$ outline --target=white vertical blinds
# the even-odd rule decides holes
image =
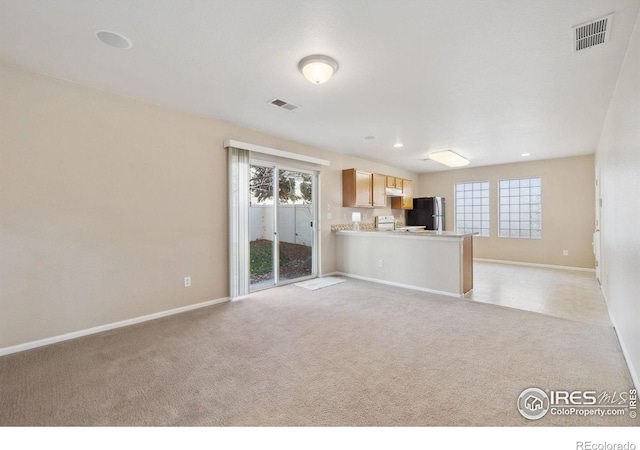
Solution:
[[[250,151],[228,146],[228,154],[229,174],[228,178],[229,210],[229,261],[230,283],[230,299],[238,298],[249,294],[249,278],[249,214],[247,206],[249,203]]]

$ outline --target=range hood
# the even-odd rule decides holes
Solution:
[[[398,188],[387,187],[386,190],[386,195],[390,197],[404,197],[404,195],[402,191],[402,189]]]

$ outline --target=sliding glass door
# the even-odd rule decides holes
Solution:
[[[290,280],[313,275],[314,226],[312,192],[313,184],[312,175],[304,172],[285,170],[279,170],[278,231],[278,247],[280,259],[280,266],[278,272],[280,281]]]
[[[315,207],[314,206],[316,175],[312,172],[282,167],[268,163],[253,161],[250,168],[249,242],[250,262],[250,287],[251,291],[315,276],[317,272],[315,265],[316,257]]]

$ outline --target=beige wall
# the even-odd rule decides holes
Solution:
[[[490,259],[585,268],[595,268],[595,261],[592,248],[595,215],[594,170],[594,155],[564,158],[454,170],[420,175],[416,196],[444,196],[447,204],[445,221],[447,230],[454,229],[454,182],[490,181],[490,210],[490,237],[474,237],[474,257]],[[542,240],[498,238],[498,199],[497,186],[500,179],[529,177],[542,176]],[[563,256],[563,250],[569,250],[569,256]]]
[[[321,221],[322,273],[335,271],[335,253],[330,223],[340,223],[343,215],[352,211],[341,207],[341,170],[352,166],[417,180],[416,174],[307,146],[219,121],[165,108],[21,70],[10,65],[0,64],[0,294],[0,349],[16,345],[228,296],[227,195],[226,151],[222,147],[223,140],[232,139],[328,159],[333,165],[320,171],[322,219],[330,208],[333,219]],[[192,288],[183,288],[183,276],[192,276]],[[366,211],[371,221],[372,215],[390,211]]]
[[[640,238],[639,230],[640,222],[640,128],[640,15],[637,20],[611,103],[606,118],[596,155],[599,170],[602,202],[601,215],[601,257],[600,262],[602,282],[612,320],[615,326],[637,388],[640,388]]]

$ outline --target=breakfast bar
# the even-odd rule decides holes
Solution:
[[[342,230],[336,232],[336,263],[338,272],[348,276],[431,292],[461,297],[473,288],[473,234],[448,231],[414,230],[402,232],[398,231],[362,231]]]

